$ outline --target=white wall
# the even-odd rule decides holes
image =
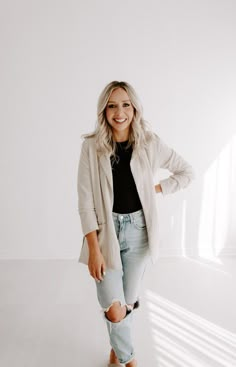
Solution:
[[[54,0],[40,1],[10,1],[1,3],[1,110],[1,219],[0,258],[63,258],[78,257],[82,238],[78,213],[76,183],[81,140],[80,135],[93,129],[95,124],[97,98],[103,87],[112,80],[126,80],[134,86],[143,102],[145,119],[149,120],[154,130],[193,165],[197,173],[197,179],[189,189],[164,199],[158,196],[162,230],[162,244],[163,254],[179,254],[212,252],[218,237],[218,249],[225,248],[225,253],[235,254],[236,236],[232,216],[236,211],[234,186],[236,162],[235,158],[236,108],[236,48],[236,2],[232,0],[164,1],[91,1]]]

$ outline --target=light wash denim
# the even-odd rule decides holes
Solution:
[[[113,303],[119,301],[122,305],[133,305],[139,298],[139,293],[142,279],[147,265],[150,259],[147,232],[144,214],[142,209],[128,214],[123,214],[113,213],[113,218],[117,236],[120,246],[120,252],[123,268],[122,270],[106,269],[106,274],[101,282],[96,282],[98,300],[104,312],[107,311]],[[134,358],[134,349],[132,339],[131,331],[133,316],[133,311],[131,310],[124,319],[117,323],[112,322],[105,317],[111,345],[115,352],[121,364],[126,364]]]

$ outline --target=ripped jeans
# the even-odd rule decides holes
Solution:
[[[120,246],[120,254],[122,262],[122,270],[106,269],[106,274],[100,283],[96,282],[98,300],[104,312],[109,310],[109,307],[115,302],[120,302],[121,306],[125,305],[129,311],[123,320],[113,323],[105,317],[111,345],[115,352],[117,357],[121,363],[125,364],[131,361],[134,357],[134,350],[131,332],[133,313],[132,307],[135,303],[138,304],[138,300],[141,282],[147,265],[150,258],[146,225],[144,214],[142,209],[128,214],[123,214],[113,213],[113,218],[117,236]]]

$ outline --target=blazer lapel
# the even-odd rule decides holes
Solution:
[[[109,184],[111,189],[113,189],[113,181],[111,165],[110,161],[110,157],[107,153],[106,155],[101,155],[99,158],[100,164],[102,169],[104,173],[107,178],[108,184]]]
[[[142,180],[142,176],[144,172],[141,171],[140,160],[140,156],[136,150],[137,149],[134,149],[132,155],[130,165],[133,176],[137,189],[139,189],[140,183],[141,178]]]

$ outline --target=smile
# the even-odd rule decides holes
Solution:
[[[126,121],[128,119],[114,119],[114,121],[118,123],[122,123]]]

